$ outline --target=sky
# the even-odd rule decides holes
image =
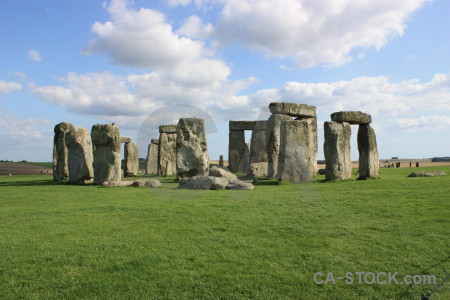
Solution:
[[[269,118],[268,103],[280,101],[316,105],[319,125],[319,159],[323,159],[323,122],[329,121],[331,113],[344,110],[358,110],[371,114],[376,134],[380,158],[424,158],[450,155],[450,1],[446,0],[270,0],[20,0],[0,0],[0,160],[52,161],[54,125],[64,121],[89,129],[96,123],[114,123],[119,126],[122,136],[129,136],[138,144],[140,157],[146,157],[149,140],[158,136],[158,126],[177,122],[179,117],[200,117],[206,119],[208,150],[211,159],[228,156],[228,121],[233,120],[261,120]],[[357,127],[352,125],[352,160],[358,160],[356,139]]]

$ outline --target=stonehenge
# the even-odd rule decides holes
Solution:
[[[166,176],[175,175],[176,173],[176,147],[177,129],[177,125],[173,124],[168,125],[163,125],[159,126],[159,131],[160,135],[159,138],[159,162],[158,169],[159,171],[158,175]]]
[[[326,164],[326,180],[343,180],[351,178],[350,142],[351,130],[350,125],[359,125],[357,138],[359,155],[359,175],[358,179],[377,178],[379,174],[379,166],[378,153],[375,133],[373,129],[370,125],[372,119],[370,115],[359,111],[341,111],[331,114],[331,122],[325,122],[324,127],[324,134],[325,138],[324,147],[324,152]]]
[[[101,184],[106,181],[121,181],[122,174],[121,167],[121,146],[120,131],[118,127],[114,125],[104,124],[96,124],[92,126],[91,135],[93,147],[94,159],[93,168],[94,166],[94,184]]]
[[[124,177],[133,177],[137,175],[138,174],[139,166],[139,160],[138,149],[135,143],[127,142],[125,143],[124,152]]]
[[[209,169],[209,162],[206,137],[205,124],[203,119],[195,118],[180,118],[177,126],[176,139],[176,172],[179,179],[184,178],[188,178],[199,175],[208,175]]]
[[[94,177],[93,166],[93,158],[91,138],[88,131],[84,127],[73,126],[65,135],[65,142],[67,146],[68,174],[69,183],[81,184],[90,183]]]
[[[54,135],[53,158],[53,178],[57,181],[67,179],[69,174],[68,169],[68,153],[67,147],[65,141],[65,136],[68,131],[73,128],[73,124],[65,122],[61,122],[54,127],[54,131],[55,135]]]
[[[145,174],[158,174],[159,154],[159,139],[151,139],[151,142],[148,147],[148,152],[146,160],[146,169]]]

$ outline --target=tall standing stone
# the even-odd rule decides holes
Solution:
[[[280,130],[281,139],[280,144],[280,151],[278,167],[278,179],[282,181],[295,182],[307,182],[311,181],[316,172],[317,153],[315,150],[315,141],[316,137],[315,130],[315,119],[305,119],[303,120],[287,120],[283,121]]]
[[[255,125],[255,121],[229,121],[229,134],[228,169],[232,172],[238,172],[241,165],[244,164],[248,164],[248,160],[244,159],[244,155],[247,148],[245,140],[245,130],[253,130]]]
[[[324,153],[326,164],[325,174],[326,180],[343,180],[351,178],[352,166],[350,151],[351,127],[349,123],[340,123],[331,121],[331,122],[324,122]]]
[[[245,146],[245,150],[241,158],[237,172],[247,172],[249,165],[250,147],[248,143],[246,143]]]
[[[159,156],[158,152],[159,144],[159,139],[151,139],[151,142],[148,147],[148,152],[146,160],[146,174],[158,174],[158,168]]]
[[[68,151],[68,160],[69,182],[77,184],[81,184],[90,183],[94,177],[93,164],[93,157],[91,137],[86,129],[82,127],[75,126],[65,134],[65,141]]]
[[[54,180],[62,180],[67,179],[69,175],[68,164],[68,152],[67,147],[65,141],[65,137],[66,133],[72,129],[73,125],[67,122],[61,122],[54,127],[54,133],[55,133],[54,137],[53,160],[53,176]]]
[[[379,161],[377,147],[376,136],[374,131],[372,127],[368,124],[361,124],[359,126],[357,139],[358,143],[359,157],[359,179],[374,178],[379,177]]]
[[[91,133],[94,157],[94,180],[95,184],[101,184],[106,181],[121,181],[122,174],[121,167],[121,146],[120,131],[118,127],[114,125],[104,124],[95,124],[92,128]]]
[[[268,120],[268,140],[267,144],[268,150],[268,178],[278,178],[278,162],[280,151],[281,136],[280,135],[281,126],[282,122],[288,120],[292,120],[288,115],[280,114],[272,114]]]
[[[177,127],[176,154],[176,166],[178,178],[187,178],[199,175],[208,175],[209,171],[209,162],[204,120],[197,118],[180,118]]]
[[[249,164],[261,162],[268,162],[268,158],[267,141],[268,141],[267,126],[268,121],[255,121],[255,126],[252,132],[251,138],[249,158]]]
[[[139,160],[138,149],[135,143],[128,142],[126,144],[125,142],[124,153],[124,176],[127,177],[133,177],[137,175],[138,174],[139,166]]]
[[[160,135],[159,140],[159,175],[165,176],[176,175],[176,149],[177,129],[177,125],[171,124],[169,125],[161,125],[159,128]]]

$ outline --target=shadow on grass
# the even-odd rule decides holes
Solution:
[[[64,185],[68,185],[68,183],[66,182],[58,182],[51,180],[20,180],[18,181],[12,181],[0,182],[0,187],[8,187],[29,186],[49,186]]]

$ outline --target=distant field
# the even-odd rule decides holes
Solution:
[[[314,284],[314,274],[332,272],[337,277],[350,272],[398,272],[399,282],[406,275],[435,275],[438,283],[449,274],[450,266],[449,246],[450,226],[449,194],[450,190],[450,166],[420,167],[413,170],[441,170],[447,173],[445,177],[425,178],[408,178],[409,168],[380,169],[381,180],[323,182],[323,176],[316,176],[314,183],[278,185],[276,180],[262,181],[251,191],[193,191],[177,189],[172,177],[162,178],[163,186],[158,189],[119,187],[78,186],[53,182],[50,175],[32,175],[0,176],[0,298],[7,299],[420,299],[420,295],[429,292],[435,285],[358,284],[357,278],[352,285],[339,280],[334,284]],[[448,282],[429,299],[450,299],[450,284]]]

